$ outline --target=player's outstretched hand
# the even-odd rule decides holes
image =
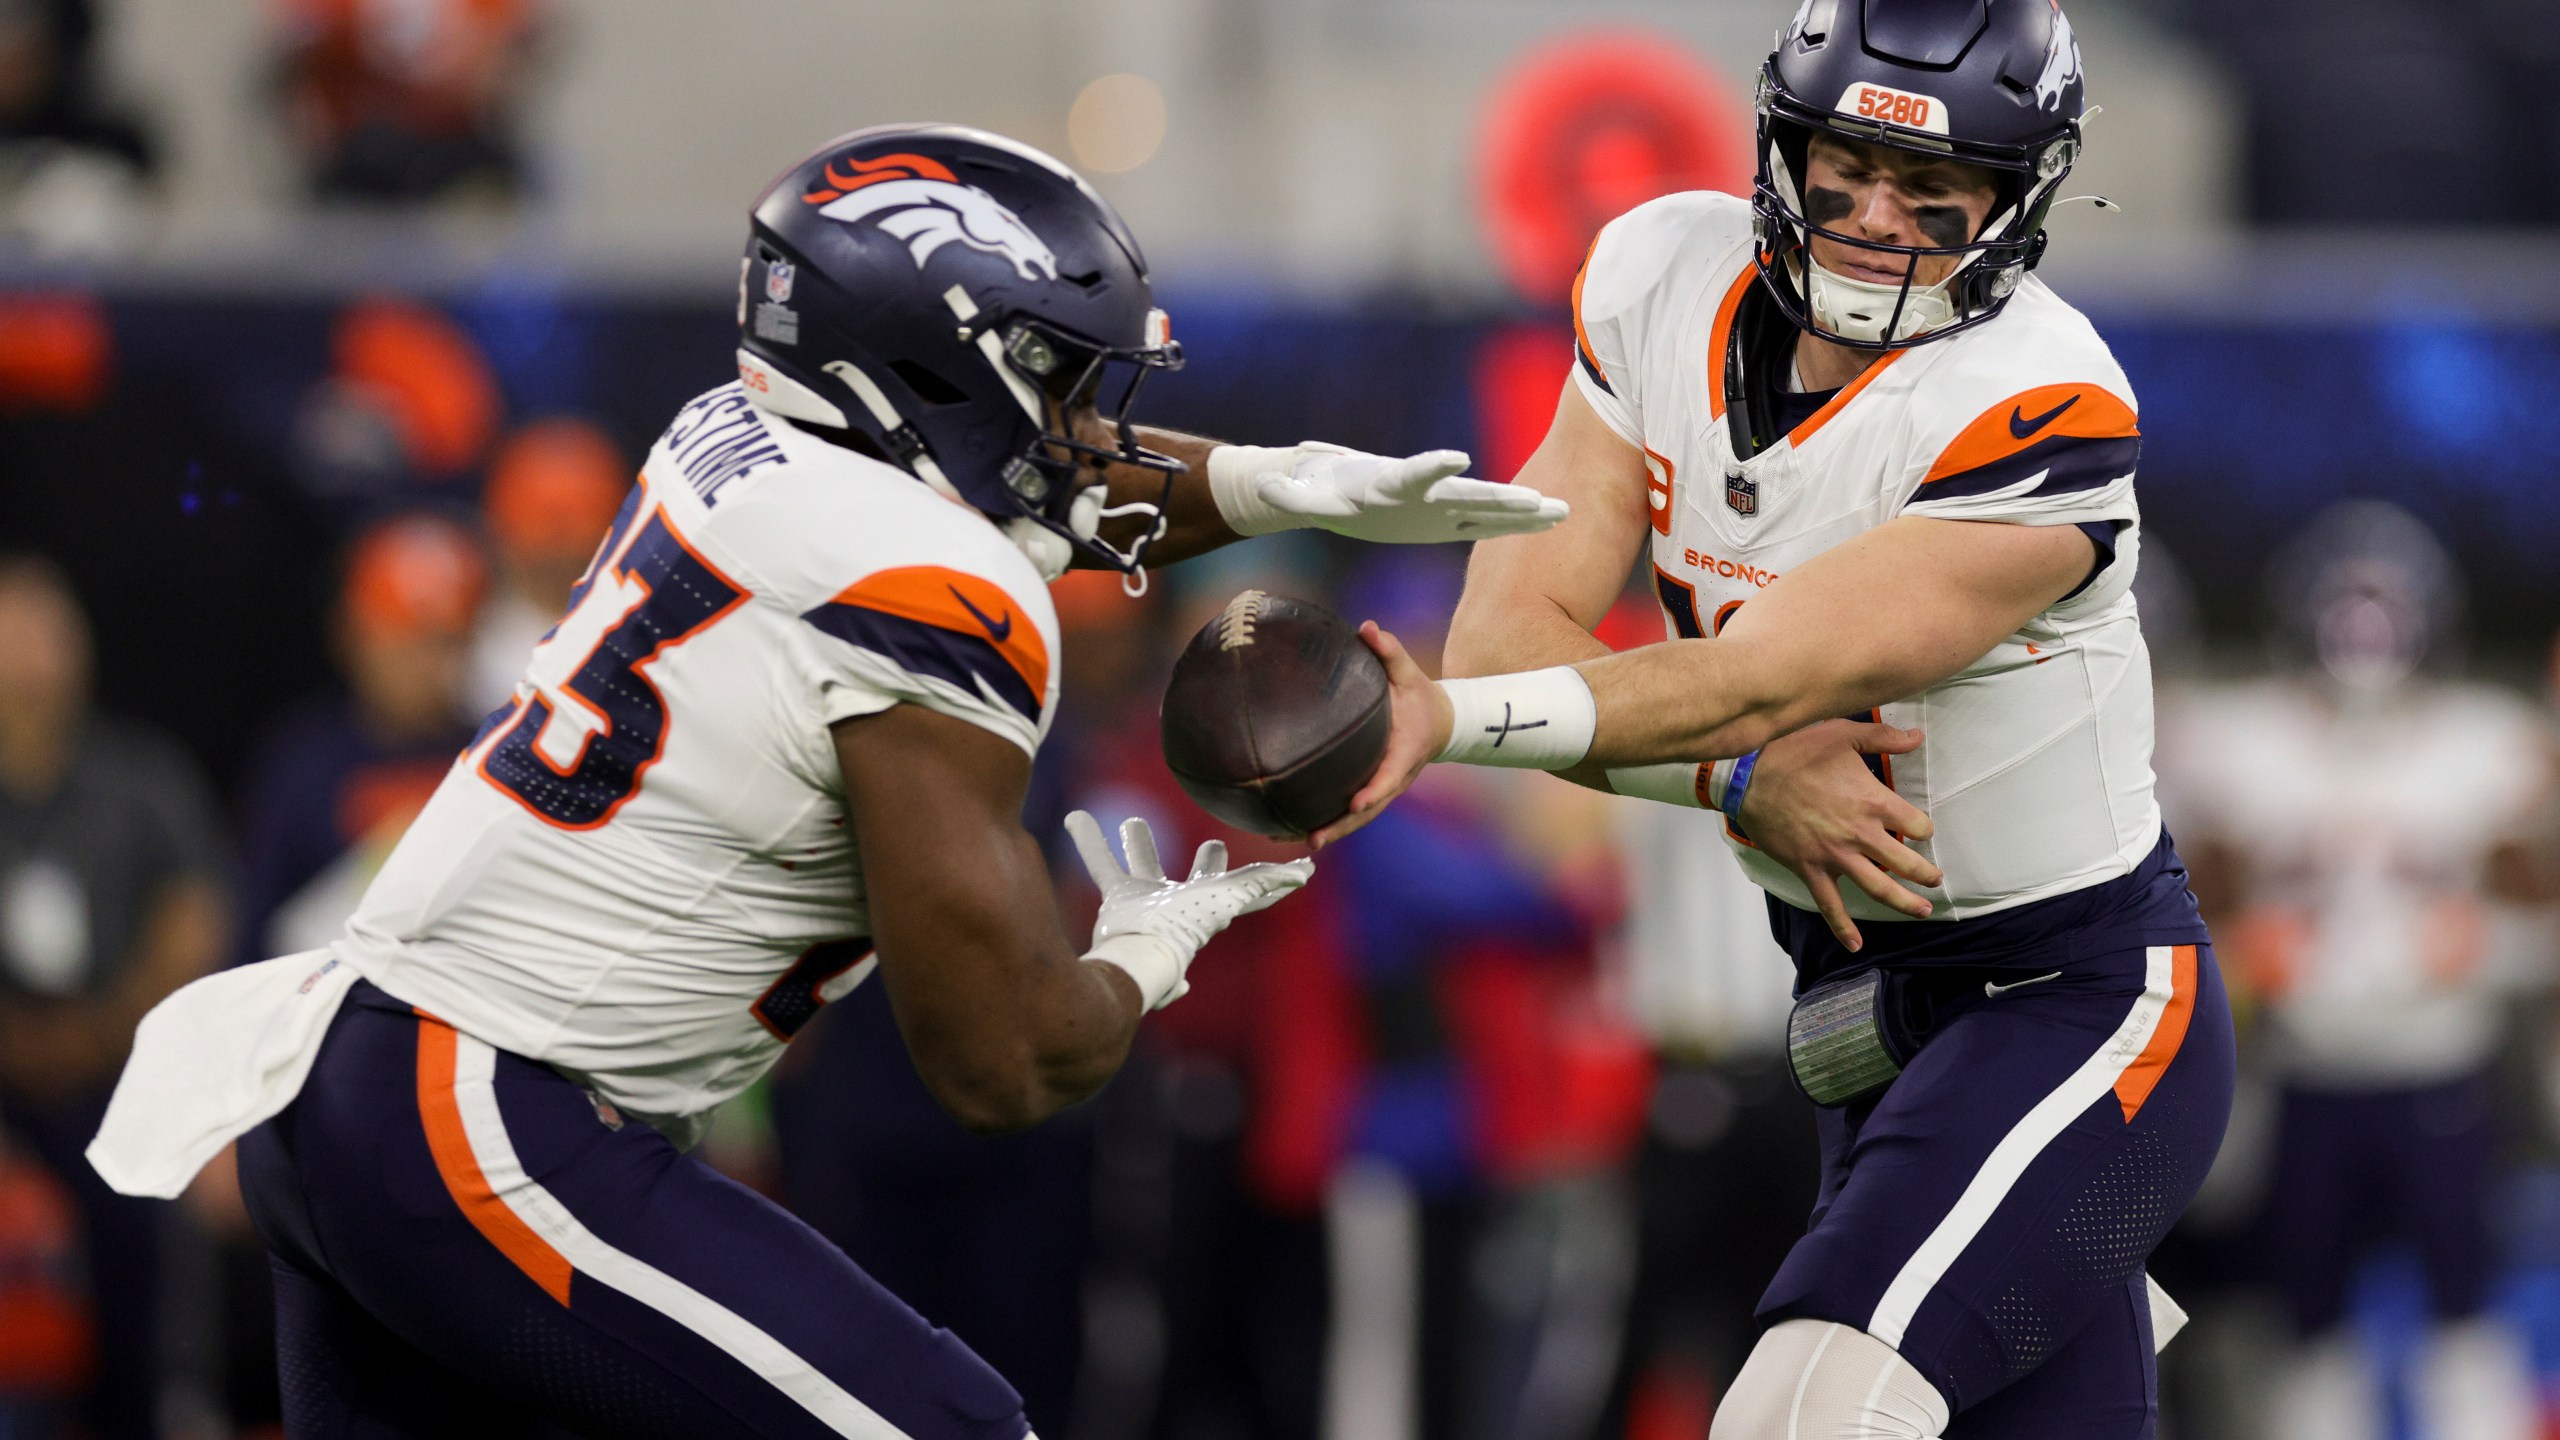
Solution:
[[[1403,458],[1382,457],[1320,442],[1308,442],[1286,450],[1225,447],[1211,456],[1213,489],[1232,527],[1243,535],[1289,528],[1316,527],[1371,543],[1441,543],[1537,532],[1561,523],[1570,512],[1566,503],[1528,487],[1467,478],[1468,454],[1441,449]]]
[[[1199,846],[1188,878],[1176,882],[1166,876],[1149,826],[1142,818],[1130,817],[1119,827],[1126,867],[1113,855],[1096,819],[1081,809],[1068,815],[1065,825],[1102,898],[1092,941],[1097,950],[1114,937],[1138,935],[1157,941],[1172,952],[1173,974],[1156,987],[1141,976],[1141,991],[1162,994],[1153,1004],[1158,1007],[1188,992],[1183,973],[1202,946],[1238,916],[1263,909],[1306,883],[1314,871],[1312,858],[1281,863],[1257,862],[1230,870],[1224,841],[1212,839]]]
[[[1853,952],[1864,943],[1842,900],[1836,878],[1846,876],[1877,902],[1916,919],[1928,918],[1932,904],[1897,881],[1926,887],[1942,883],[1943,871],[1902,841],[1928,839],[1934,831],[1928,816],[1881,782],[1868,767],[1866,756],[1906,754],[1921,744],[1922,732],[1876,723],[1835,720],[1806,727],[1763,747],[1744,800],[1741,823],[1760,850],[1801,875],[1835,936]]]
[[[1386,667],[1390,687],[1391,725],[1385,753],[1370,780],[1352,798],[1348,812],[1309,838],[1319,849],[1361,828],[1411,785],[1419,772],[1446,748],[1455,718],[1449,701],[1439,685],[1416,663],[1396,638],[1372,621],[1362,623],[1359,634]]]

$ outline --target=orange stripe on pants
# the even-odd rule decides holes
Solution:
[[[2142,1054],[2117,1078],[2114,1088],[2127,1123],[2131,1123],[2177,1053],[2189,1026],[2197,987],[2198,949],[2192,944],[2172,949],[2172,995]]]
[[[470,1223],[499,1251],[561,1305],[568,1306],[573,1269],[568,1260],[517,1216],[493,1191],[472,1150],[456,1098],[457,1034],[451,1027],[421,1012],[417,1064],[418,1103],[432,1156],[447,1190]]]

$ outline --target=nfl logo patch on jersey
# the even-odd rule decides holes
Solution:
[[[778,304],[787,303],[793,294],[796,267],[789,261],[777,259],[769,263],[765,287],[769,300]]]
[[[1738,471],[1727,474],[1725,497],[1729,507],[1740,516],[1755,516],[1758,508],[1758,483]]]

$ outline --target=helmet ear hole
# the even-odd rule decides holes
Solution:
[[[920,401],[929,406],[944,406],[965,403],[968,397],[960,389],[938,373],[916,361],[902,358],[890,362],[889,367]]]

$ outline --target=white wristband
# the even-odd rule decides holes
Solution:
[[[1298,458],[1298,447],[1279,448],[1221,445],[1211,449],[1205,465],[1211,497],[1226,525],[1239,536],[1255,536],[1300,527],[1304,520],[1276,509],[1262,499],[1256,487],[1262,474],[1290,473]]]
[[[1664,762],[1655,764],[1612,768],[1605,773],[1613,792],[1621,795],[1689,808],[1711,808],[1706,791],[1712,767],[1688,762]]]
[[[1454,721],[1450,740],[1434,760],[1482,765],[1557,770],[1578,765],[1589,753],[1596,727],[1596,704],[1585,678],[1572,666],[1557,666],[1542,670],[1438,682],[1454,708]]]
[[[1102,939],[1080,958],[1087,961],[1109,964],[1124,971],[1138,987],[1147,1012],[1158,1009],[1187,993],[1186,961],[1173,945],[1159,937],[1139,932],[1127,932]]]

